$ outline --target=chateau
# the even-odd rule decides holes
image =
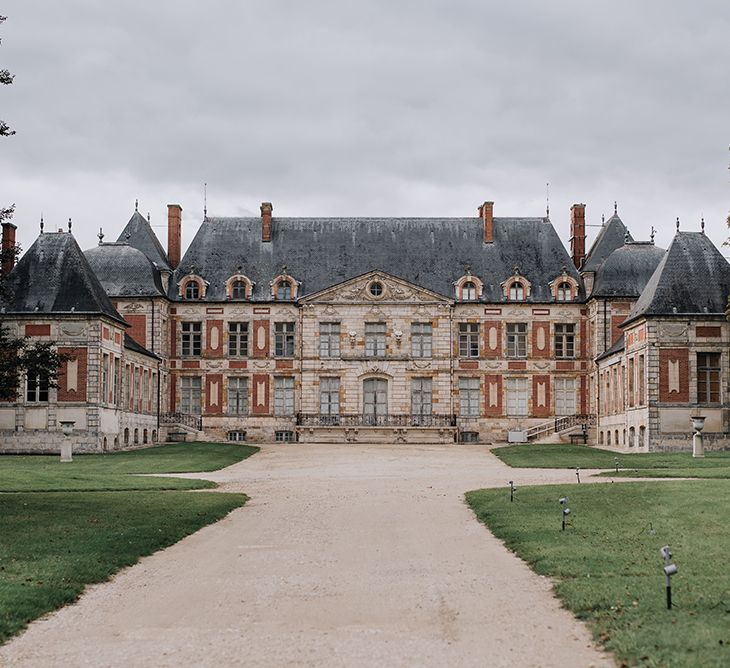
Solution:
[[[706,447],[727,447],[730,439],[727,296],[730,292],[730,266],[703,232],[677,231],[668,250],[633,238],[615,210],[586,253],[585,204],[571,206],[569,252],[546,217],[495,217],[493,203],[485,202],[471,218],[278,218],[265,202],[258,218],[205,218],[183,256],[181,242],[182,208],[169,204],[167,251],[137,209],[116,240],[82,252],[69,229],[42,233],[19,261],[2,267],[13,294],[3,307],[2,322],[13,334],[54,341],[67,356],[55,388],[40,376],[26,378],[15,403],[0,403],[0,452],[58,451],[62,421],[74,421],[73,441],[77,451],[109,450],[182,437],[241,441],[436,442],[576,439],[632,451],[689,448],[691,415],[704,415]],[[15,245],[15,225],[3,223],[3,246]]]

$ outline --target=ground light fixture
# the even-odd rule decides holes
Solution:
[[[580,483],[580,468],[578,467],[576,467],[575,472],[576,472],[577,482],[579,485]]]
[[[513,502],[514,498],[514,492],[515,492],[517,488],[515,486],[513,481],[512,480],[508,483],[510,486],[510,502]]]
[[[561,509],[561,530],[565,532],[566,521],[566,517],[571,513],[570,508],[567,507],[568,497],[560,497],[559,501]]]
[[[614,457],[614,461],[615,471],[617,475],[619,471],[619,459],[616,457]]]
[[[660,552],[665,564],[663,568],[666,581],[666,595],[667,609],[672,610],[671,578],[671,577],[678,572],[677,566],[671,562],[672,556],[668,545],[661,548]]]

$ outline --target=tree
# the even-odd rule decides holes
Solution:
[[[57,353],[52,342],[32,342],[26,337],[13,336],[3,323],[3,316],[0,312],[0,401],[16,401],[19,386],[24,375],[41,381],[44,387],[56,387],[58,370],[67,357]],[[12,298],[6,277],[0,269],[0,302]],[[0,205],[0,224],[11,219],[15,208],[14,204],[6,207]],[[3,254],[12,254],[14,260],[19,255],[21,247],[17,246],[7,249],[0,249],[0,263],[6,259]],[[7,137],[16,134],[5,121],[0,120],[0,137]],[[6,69],[1,69],[0,74],[0,84],[9,85],[13,80],[13,75]],[[0,25],[6,20],[6,16],[0,16]]]

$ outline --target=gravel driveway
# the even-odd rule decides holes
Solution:
[[[549,580],[537,575],[502,546],[475,518],[464,502],[463,492],[480,487],[553,482],[575,483],[574,471],[510,470],[483,446],[337,445],[266,445],[258,455],[216,473],[189,475],[219,481],[225,490],[247,492],[252,501],[223,519],[117,575],[111,582],[90,588],[79,602],[32,624],[29,630],[0,649],[0,664],[34,666],[396,666],[563,667],[614,666],[612,659],[593,645],[588,632],[552,595]]]

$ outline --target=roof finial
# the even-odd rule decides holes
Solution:
[[[41,211],[40,222],[40,234],[43,234],[44,232],[44,221],[43,214]]]
[[[549,220],[550,213],[549,204],[549,185],[550,187],[549,181],[546,185],[546,216]]]
[[[71,233],[72,225],[72,221],[71,217],[69,217],[68,222],[68,232]]]
[[[97,236],[99,240],[99,245],[102,245],[103,240],[104,236],[102,227],[100,227],[99,230],[99,232]]]
[[[614,215],[617,215],[617,201],[614,201]]]
[[[602,222],[602,226],[605,225],[605,214],[602,214],[601,218]]]
[[[629,228],[626,228],[624,236],[624,244],[628,244],[630,239],[630,233],[628,229]]]
[[[655,230],[654,226],[651,227],[650,239],[652,244],[654,244]]]
[[[208,221],[207,210],[207,182],[205,182],[204,185],[204,221]]]
[[[138,198],[136,198],[135,201],[135,212],[138,212]]]
[[[128,243],[130,238],[131,238],[131,234],[129,230],[128,229],[125,233],[125,238],[127,243]]]
[[[680,228],[680,220],[678,216],[676,219],[676,231],[679,232]]]
[[[701,222],[701,230],[702,234],[704,234],[705,228],[705,223],[704,218],[702,215]]]
[[[150,213],[148,210],[147,215],[147,220],[149,224],[150,222]]]

